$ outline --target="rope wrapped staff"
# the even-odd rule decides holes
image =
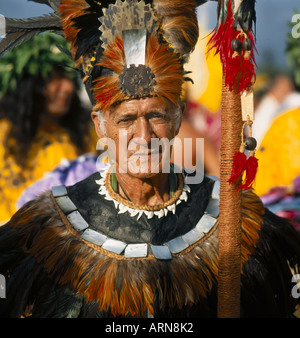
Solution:
[[[220,188],[219,240],[218,306],[218,317],[225,318],[235,318],[240,316],[241,253],[241,189],[251,189],[257,168],[257,161],[254,156],[256,144],[251,138],[241,140],[241,133],[245,124],[251,125],[254,119],[253,108],[253,93],[251,87],[255,80],[255,41],[252,27],[256,20],[255,9],[255,0],[218,0],[218,10],[217,25],[209,42],[211,47],[216,49],[216,53],[220,54],[223,70],[222,100],[221,105],[221,143]],[[252,151],[248,159],[244,153],[245,149]]]

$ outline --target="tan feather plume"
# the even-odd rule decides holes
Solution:
[[[182,55],[186,62],[188,57],[188,56],[193,50],[197,42],[199,34],[198,19],[197,21],[196,9],[197,5],[194,0],[154,0],[153,4],[159,20],[160,20],[162,33],[170,45]]]

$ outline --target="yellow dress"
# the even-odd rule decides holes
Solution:
[[[257,194],[260,195],[267,193],[270,188],[280,185],[290,186],[295,176],[300,175],[300,108],[288,110],[279,115],[274,121],[262,141],[256,154],[256,156],[259,160],[258,165],[258,170],[255,181],[254,187]]]
[[[23,190],[31,184],[42,177],[44,173],[52,170],[60,163],[63,158],[70,160],[75,159],[78,155],[76,148],[71,142],[69,136],[63,129],[58,129],[53,135],[44,131],[39,131],[31,148],[29,154],[26,168],[24,169],[18,165],[12,156],[7,156],[5,152],[5,139],[10,127],[8,121],[2,120],[0,123],[0,225],[5,224],[16,211],[16,202]]]

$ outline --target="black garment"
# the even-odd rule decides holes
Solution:
[[[6,276],[7,281],[6,298],[0,300],[0,316],[5,317],[19,317],[23,315],[35,317],[122,317],[135,316],[146,317],[150,315],[157,317],[216,317],[217,310],[218,222],[199,241],[178,253],[169,260],[161,260],[151,256],[151,245],[148,258],[125,259],[123,254],[114,254],[83,241],[80,233],[71,228],[66,217],[49,192],[28,203],[16,213],[8,224],[0,228],[0,273]],[[300,298],[295,298],[291,293],[293,287],[292,276],[298,273],[300,262],[300,236],[287,221],[272,214],[268,210],[264,210],[259,199],[251,192],[246,192],[243,198],[242,250],[244,258],[241,279],[241,316],[246,317],[291,317]],[[99,186],[95,181],[100,178],[97,173],[67,189],[68,195],[92,230],[100,232],[108,237],[128,243],[146,243],[159,246],[175,238],[183,236],[194,228],[207,209],[214,182],[206,177],[202,183],[190,186],[187,200],[177,205],[175,215],[171,212],[160,218],[155,216],[149,219],[143,213],[138,220],[127,212],[119,214],[113,201],[105,199],[103,195],[99,195]],[[263,210],[264,214],[259,214],[258,210]]]

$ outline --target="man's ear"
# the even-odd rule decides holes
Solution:
[[[93,121],[95,127],[96,133],[99,138],[99,139],[104,138],[107,136],[103,133],[103,131],[100,126],[100,120],[98,114],[98,112],[94,112],[94,110],[91,114],[91,117]]]

